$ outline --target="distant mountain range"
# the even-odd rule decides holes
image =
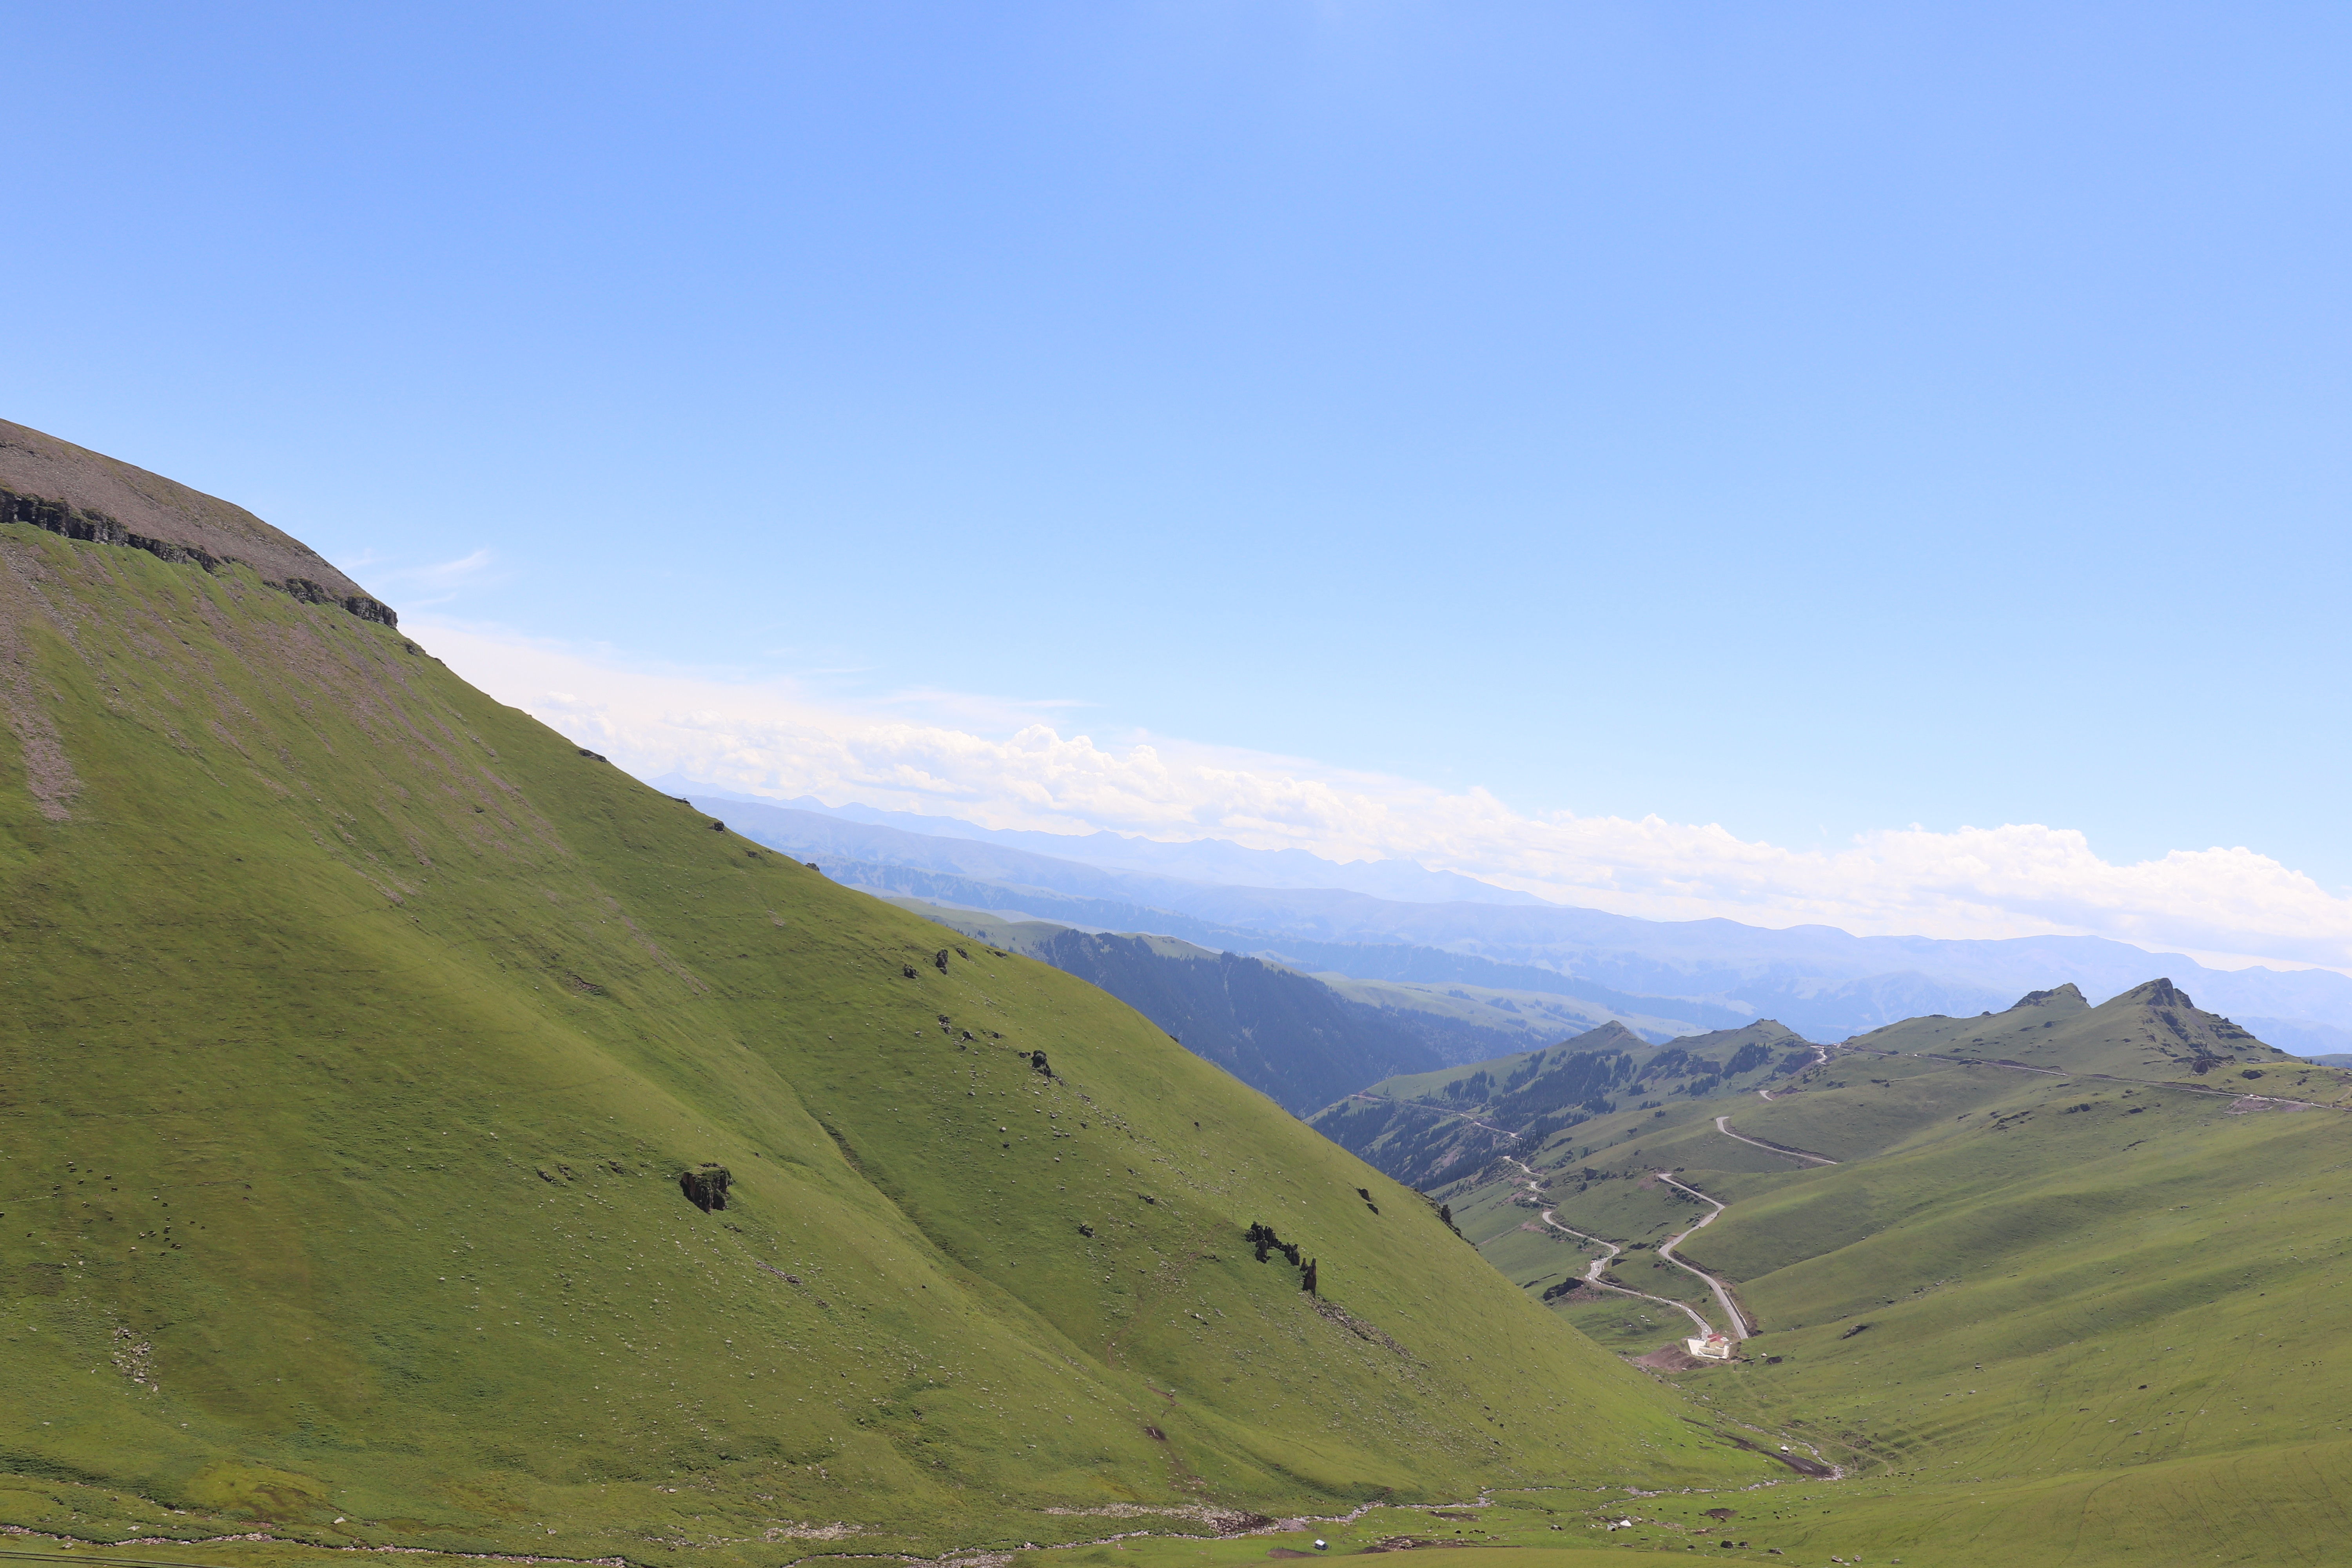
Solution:
[[[786,807],[667,781],[665,784],[764,842],[819,863],[838,880],[934,901],[1096,929],[1172,935],[1202,946],[1275,959],[1315,973],[1549,994],[1576,998],[1652,1039],[1739,1026],[1768,1016],[1815,1039],[1835,1040],[1912,1016],[1974,1015],[2004,1007],[2021,993],[2073,983],[2094,999],[2117,994],[2159,971],[2281,1047],[2306,1056],[2352,1051],[2352,978],[2332,971],[2212,970],[2187,957],[2088,936],[1989,941],[1856,936],[1822,925],[1773,930],[1722,920],[1665,923],[1551,904],[1465,878],[1391,862],[1333,863],[1297,850],[1265,852],[1214,842],[1167,846],[1109,833],[1078,837],[996,832],[945,819],[800,801]]]
[[[1297,848],[1265,852],[1218,839],[1168,843],[1106,831],[1077,835],[984,828],[955,818],[888,811],[855,805],[833,807],[812,796],[779,801],[742,795],[670,775],[649,781],[656,786],[695,798],[785,807],[925,837],[982,844],[1096,868],[1200,883],[1279,889],[1341,889],[1406,902],[1465,901],[1542,906],[1547,900],[1454,873],[1431,871],[1411,861],[1336,862]]]

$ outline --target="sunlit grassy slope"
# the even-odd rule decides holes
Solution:
[[[2352,1119],[2341,1110],[2347,1075],[2284,1058],[2158,983],[2090,1009],[2071,991],[2041,994],[1990,1018],[1919,1020],[1874,1034],[1771,1090],[1594,1120],[1524,1155],[1543,1175],[1542,1205],[1594,1234],[1639,1242],[1686,1226],[1696,1210],[1651,1175],[1665,1169],[1731,1206],[1680,1252],[1730,1279],[1762,1328],[1740,1364],[1682,1374],[1727,1413],[1811,1440],[1853,1473],[1835,1487],[1797,1486],[1739,1511],[1772,1546],[1924,1563],[2323,1563],[2336,1561],[2352,1518],[2352,1381],[2336,1349],[2352,1324]],[[1528,1233],[1525,1186],[1495,1170],[1441,1194],[1491,1255],[1534,1293],[1582,1263],[1576,1248]],[[1682,1331],[1668,1316],[1576,1290],[1554,1308],[1622,1350],[1654,1349]],[[1724,1137],[1716,1116],[1740,1131],[1834,1155],[1842,1164],[1813,1167]],[[1643,1289],[1654,1278],[1637,1263],[1618,1272]]]
[[[1330,1509],[1383,1496],[1447,1498],[1501,1482],[1672,1486],[1759,1475],[1665,1390],[1572,1334],[1483,1264],[1428,1208],[1084,983],[950,933],[747,843],[471,689],[395,631],[268,591],[240,567],[217,573],[10,525],[0,535],[0,1522],[100,1539],[218,1533],[654,1560],[711,1554],[769,1564],[814,1551],[884,1552],[1100,1535],[1103,1508],[1172,1509],[1115,1528],[1202,1527],[1180,1510]],[[1256,1220],[1318,1258],[1323,1301],[1241,1244]],[[684,1199],[679,1173],[708,1161],[733,1173],[729,1206],[706,1214]]]

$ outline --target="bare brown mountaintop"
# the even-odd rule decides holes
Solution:
[[[379,604],[360,585],[310,547],[241,507],[150,471],[21,425],[0,419],[0,487],[20,498],[55,502],[118,523],[128,533],[251,566],[267,583],[314,584],[333,601]],[[365,618],[384,620],[389,611]]]

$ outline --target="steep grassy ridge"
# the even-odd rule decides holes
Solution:
[[[711,1553],[765,1564],[815,1550],[908,1551],[1101,1533],[1090,1509],[1296,1509],[1519,1481],[1663,1484],[1756,1476],[1659,1389],[1560,1328],[1475,1258],[1424,1206],[1091,987],[1024,958],[988,951],[749,844],[476,693],[388,627],[264,589],[252,574],[0,525],[0,659],[10,709],[0,763],[0,1521],[95,1539],[251,1531],[283,1538],[650,1559]],[[1240,1244],[1259,1220],[1319,1259],[1324,1301]],[[688,1203],[679,1173],[710,1162],[733,1173],[723,1211]]]

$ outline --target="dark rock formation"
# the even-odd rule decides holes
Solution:
[[[679,1179],[681,1189],[686,1197],[705,1212],[725,1209],[731,1178],[728,1170],[722,1166],[705,1163],[681,1173]]]

